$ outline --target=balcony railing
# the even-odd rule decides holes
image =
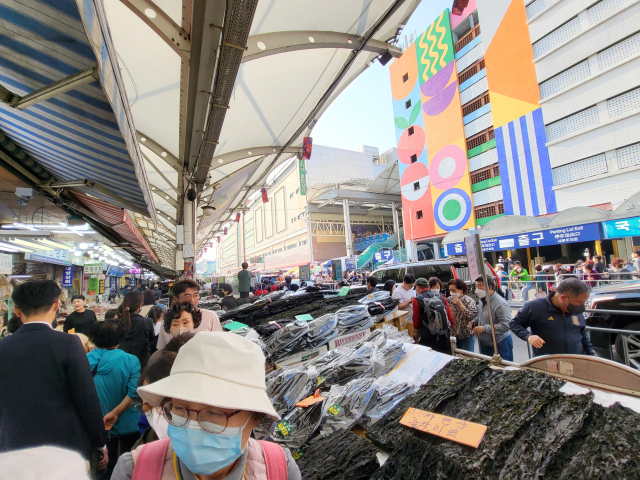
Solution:
[[[487,180],[490,178],[494,178],[500,176],[500,171],[499,164],[494,164],[477,171],[471,173],[471,183],[474,184]]]
[[[455,43],[454,47],[454,51],[457,53],[479,35],[480,35],[480,25],[476,25],[474,28],[469,31],[461,38]]]
[[[487,92],[466,105],[462,108],[463,116],[466,116],[482,107],[490,102],[489,92]]]
[[[476,219],[486,218],[504,213],[504,206],[503,201],[499,201],[494,203],[475,208],[474,210]]]
[[[487,142],[495,138],[494,130],[493,127],[489,127],[489,128],[471,137],[466,140],[467,146],[467,150],[470,150]]]
[[[458,77],[459,84],[463,83],[485,68],[485,62],[484,58],[482,58],[466,69],[459,74]]]

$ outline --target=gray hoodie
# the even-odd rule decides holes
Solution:
[[[511,309],[508,303],[503,297],[496,293],[490,296],[490,304],[493,321],[495,328],[496,342],[499,343],[510,335],[509,323],[511,320]],[[493,341],[491,331],[491,324],[488,313],[488,308],[481,300],[478,305],[478,314],[474,320],[478,325],[483,327],[484,332],[478,336],[479,342],[485,345],[493,346]]]

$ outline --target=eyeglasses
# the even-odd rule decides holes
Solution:
[[[189,294],[184,293],[183,295],[183,299],[185,300],[189,300],[193,298],[195,299],[199,299],[199,293]]]
[[[138,412],[142,415],[144,415],[149,416],[151,411],[154,407],[143,401],[142,401],[139,397],[134,405],[134,406]]]
[[[185,426],[189,419],[190,412],[195,412],[199,424],[206,432],[217,434],[221,433],[227,428],[228,420],[243,410],[238,410],[231,413],[226,413],[214,407],[206,407],[200,410],[189,409],[173,402],[166,402],[161,405],[162,411],[169,424],[177,427],[181,427]]]

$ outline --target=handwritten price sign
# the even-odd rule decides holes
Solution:
[[[478,447],[487,429],[486,426],[449,417],[413,408],[409,408],[400,421],[402,425],[428,433],[466,445],[476,448]]]

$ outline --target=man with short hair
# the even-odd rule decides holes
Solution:
[[[200,285],[192,279],[185,279],[175,283],[172,288],[173,297],[172,298],[172,304],[188,302],[197,307],[199,303],[199,297]],[[196,333],[202,331],[223,331],[217,314],[213,310],[201,309],[202,315],[202,319],[199,326],[195,330]],[[160,329],[157,345],[157,349],[160,350],[171,340],[171,335],[163,330],[165,329]]]
[[[251,274],[248,270],[248,264],[245,262],[241,263],[242,269],[238,274],[238,279],[239,285],[238,290],[241,298],[248,298],[251,287],[250,282],[251,278]]]
[[[594,269],[595,269],[597,273],[603,274],[604,273],[606,269],[606,265],[602,261],[602,256],[598,255],[597,255],[593,257],[594,259]]]
[[[588,299],[591,289],[586,283],[576,278],[567,278],[559,284],[556,291],[551,293],[545,298],[537,299],[525,305],[510,322],[510,328],[518,337],[530,343],[533,347],[534,356],[553,354],[580,354],[595,355],[592,344],[586,333],[586,321],[583,314],[586,308],[585,303]]]
[[[292,277],[290,276],[286,276],[285,279],[285,284],[284,289],[288,291],[291,290]]]
[[[421,345],[429,347],[436,351],[447,354],[451,353],[449,337],[449,323],[447,311],[441,297],[431,292],[428,280],[424,278],[418,278],[415,282],[416,297],[412,299],[414,334],[414,339]]]
[[[63,332],[68,333],[71,329],[75,329],[73,333],[80,333],[88,336],[92,325],[97,321],[95,313],[91,310],[85,308],[85,297],[82,295],[74,295],[71,300],[71,303],[75,311],[68,315],[64,322]]]
[[[469,328],[478,337],[480,353],[492,357],[495,351],[493,341],[492,328],[487,305],[487,300],[489,302],[498,351],[502,358],[509,361],[513,361],[513,341],[509,329],[509,323],[511,319],[511,309],[508,303],[503,297],[496,293],[497,284],[495,278],[491,276],[487,276],[487,285],[485,286],[482,274],[475,279],[476,289],[475,293],[480,300],[478,307],[478,313],[475,319],[470,323]]]
[[[415,279],[412,275],[408,274],[404,276],[403,283],[393,291],[392,298],[399,300],[398,309],[409,312],[407,318],[412,319],[413,317],[413,310],[412,301],[416,296],[416,292],[414,288]]]
[[[367,290],[366,294],[371,294],[377,291],[378,278],[370,275],[366,277],[366,284]]]
[[[0,356],[4,370],[0,378],[0,452],[4,452],[45,445],[52,445],[76,451],[90,461],[92,452],[100,450],[103,456],[100,465],[103,470],[109,461],[106,446],[107,441],[100,404],[85,351],[79,337],[52,330],[51,323],[56,315],[59,305],[60,287],[52,280],[38,280],[17,285],[13,292],[14,312],[22,322],[22,326],[13,334],[0,341]]]

